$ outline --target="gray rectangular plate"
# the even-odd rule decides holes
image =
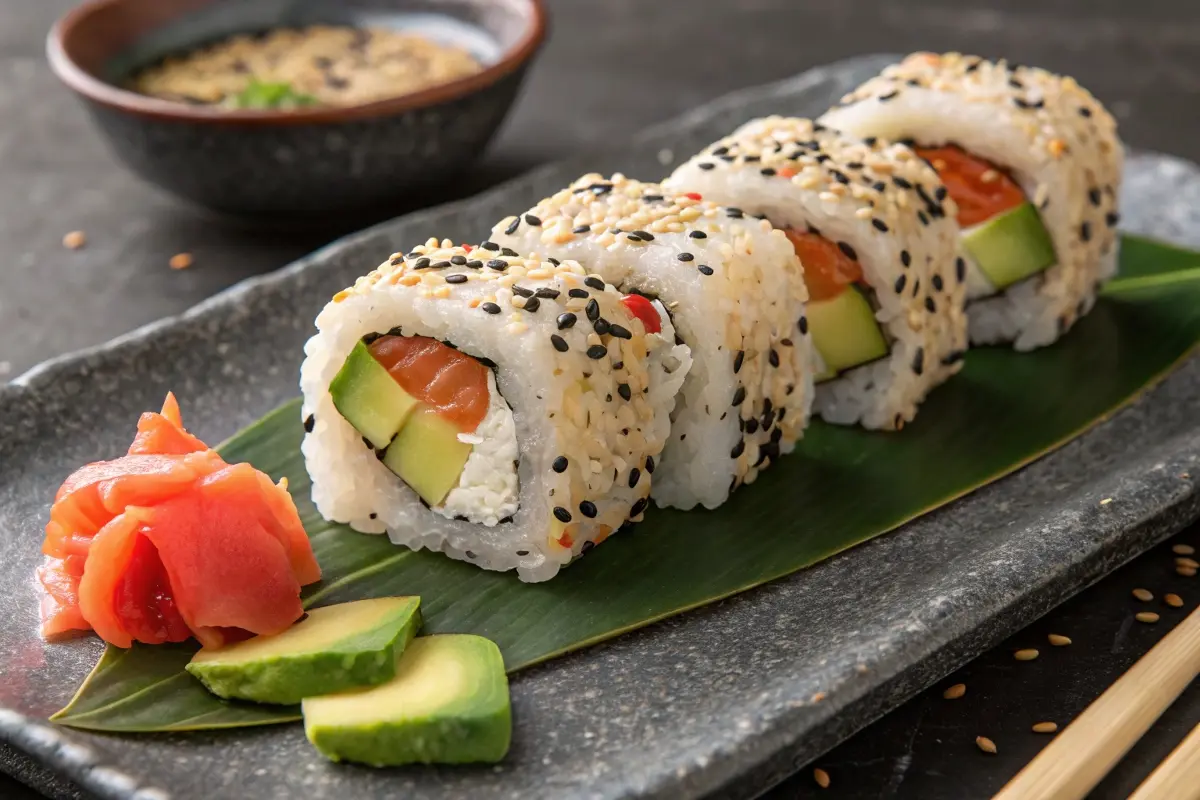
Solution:
[[[6,613],[0,619],[0,740],[105,798],[328,798],[408,796],[470,798],[751,796],[1097,578],[1200,515],[1194,474],[1200,479],[1200,363],[1193,359],[1131,408],[1045,459],[895,532],[784,580],[521,674],[513,682],[516,736],[510,758],[496,768],[374,770],[329,764],[307,745],[299,725],[181,735],[105,736],[58,728],[42,721],[66,702],[102,650],[94,637],[48,647],[39,640],[34,570],[50,499],[61,480],[77,465],[122,452],[139,412],[158,406],[168,388],[180,394],[189,426],[209,442],[222,439],[297,393],[297,370],[314,316],[329,296],[390,254],[435,235],[477,242],[494,220],[519,211],[586,171],[620,171],[651,179],[749,118],[774,113],[814,116],[890,59],[878,56],[849,60],[772,86],[740,92],[645,133],[622,148],[543,168],[479,197],[401,218],[342,240],[277,273],[243,283],[178,318],[165,320],[101,347],[46,363],[0,391],[0,588]],[[1130,159],[1123,201],[1127,229],[1184,244],[1200,245],[1200,169],[1171,158],[1141,154]]]

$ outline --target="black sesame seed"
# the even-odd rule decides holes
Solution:
[[[615,338],[628,340],[632,338],[632,334],[629,330],[618,324],[613,323],[609,325],[609,333]]]
[[[760,424],[756,418],[751,418],[744,421],[744,428],[745,432],[752,435],[756,433]]]
[[[523,310],[530,313],[535,312],[540,308],[540,300],[535,296],[527,299],[524,305]]]
[[[597,507],[591,501],[585,500],[580,502],[579,506],[579,510],[582,515],[587,518],[595,518],[598,512]]]
[[[761,175],[769,177],[776,175],[776,170],[769,167],[765,167],[760,170]]]
[[[770,349],[768,355],[768,361],[771,366],[777,368],[780,366],[780,359],[777,352],[773,349]]]
[[[686,252],[680,252],[676,257],[678,261],[685,262],[689,262],[694,260],[694,255],[690,253]]]
[[[798,321],[797,326],[801,334],[803,335],[807,334],[809,327],[808,322],[806,316],[801,316]]]
[[[518,550],[515,554],[519,557],[523,557],[528,555],[530,551],[524,550]]]
[[[489,240],[490,241],[485,241],[479,246],[483,249],[491,251],[495,251],[499,250],[499,245]]]
[[[533,226],[538,227],[542,225],[542,220],[538,217],[532,214],[524,214],[524,221],[529,225]]]
[[[593,324],[593,327],[596,334],[602,336],[610,332],[610,323],[602,317],[595,320]]]
[[[620,395],[625,401],[631,401],[632,393],[628,384],[622,383],[617,386],[619,396]]]
[[[898,187],[902,189],[908,190],[913,188],[913,184],[905,178],[898,176],[894,176],[892,179],[893,183]]]
[[[924,211],[918,211],[917,216],[923,225],[928,226],[930,222],[929,218]]]
[[[430,266],[431,260],[427,257],[421,257],[414,262],[412,266],[414,270],[424,269]]]
[[[847,185],[851,182],[848,176],[836,169],[831,169],[830,172],[831,176],[838,182],[844,185]]]
[[[907,281],[906,274],[901,274],[896,280],[894,284],[894,289],[897,294],[901,293],[904,289]]]
[[[913,282],[912,291],[912,297],[914,298],[918,296],[920,288],[920,279],[918,278]]]
[[[646,231],[642,230],[639,230],[632,232],[643,241],[650,242],[648,241],[653,241],[655,237],[650,233]]]
[[[625,237],[630,241],[639,243],[643,241],[640,237],[633,233],[630,233]]]
[[[961,283],[965,281],[966,273],[966,261],[961,257],[957,257],[955,264],[955,272],[957,281]]]
[[[446,282],[452,284],[461,284],[467,282],[468,278],[465,274],[456,273],[456,274],[445,275]]]
[[[631,506],[629,516],[631,517],[635,517],[641,514],[647,508],[647,500],[644,498],[640,498]]]
[[[568,291],[568,296],[572,298],[582,299],[590,296],[588,292],[583,289],[573,288]]]
[[[885,222],[877,218],[873,218],[872,223],[873,227],[882,232],[887,232],[889,229]]]
[[[1105,216],[1105,220],[1106,224],[1110,227],[1114,227],[1118,224],[1120,217],[1118,213],[1109,211]]]
[[[588,348],[586,352],[587,356],[593,360],[597,360],[607,355],[607,348],[601,344],[593,345]]]
[[[472,269],[479,269],[483,267],[483,262],[476,259],[466,261],[465,266]]]
[[[924,363],[924,350],[922,347],[918,347],[914,355],[911,366],[913,373],[919,376],[923,373]]]
[[[950,365],[962,360],[965,355],[965,351],[961,350],[957,350],[949,353],[941,360],[944,365]]]
[[[535,292],[525,287],[518,285],[514,285],[512,288],[513,293],[526,298],[533,297]]]
[[[743,350],[739,350],[735,356],[733,367],[734,374],[737,374],[740,370],[743,364],[745,354]]]
[[[882,181],[877,181],[872,184],[872,189],[878,192],[882,192],[887,188],[887,184]]]
[[[557,334],[551,334],[550,339],[555,349],[559,352],[567,352],[569,349],[569,345],[562,337]]]
[[[510,248],[506,247],[501,249],[501,255],[508,257],[518,257],[518,253]]]
[[[431,268],[438,269],[442,269],[451,266],[451,262],[447,260],[443,260],[431,264]]]
[[[948,195],[948,189],[944,186],[938,186],[935,191],[935,196],[938,202],[942,202],[946,199]]]
[[[865,144],[869,147],[873,147],[878,141],[877,137],[873,136],[870,136],[863,139],[864,144]]]
[[[466,257],[461,255],[455,255],[450,260],[451,264],[458,266],[464,266],[467,261]]]
[[[497,271],[503,271],[507,269],[509,265],[508,262],[501,259],[493,259],[486,262],[486,266],[491,269]]]
[[[571,513],[565,508],[556,506],[553,510],[553,514],[558,520],[564,523],[568,523],[571,521],[572,517]]]
[[[305,418],[303,425],[304,429],[306,433],[311,433],[315,426],[315,416],[311,414]]]
[[[902,250],[900,256],[901,262],[904,267],[909,267],[911,264],[911,254],[906,250]]]
[[[698,230],[694,230],[688,233],[690,238],[697,239],[703,239],[707,238],[707,234],[702,231]]]
[[[714,275],[714,270],[710,266],[704,265],[699,265],[697,269],[700,273],[710,277],[713,273]]]
[[[568,329],[574,326],[577,320],[577,316],[573,313],[567,312],[557,316],[557,326],[559,330],[563,330]]]
[[[935,291],[942,291],[944,286],[943,279],[939,274],[935,274],[931,280],[933,287]]]
[[[926,309],[930,313],[936,313],[936,304],[932,296],[926,296],[924,304]]]
[[[605,284],[603,280],[597,277],[591,276],[584,279],[584,284],[596,290],[601,291],[605,290]]]
[[[745,444],[744,440],[740,440],[734,447],[731,451],[730,456],[735,459],[739,457],[744,453],[745,449]]]
[[[552,467],[553,471],[560,474],[566,471],[570,462],[566,456],[560,455],[552,463]]]
[[[588,319],[594,322],[600,318],[600,311],[598,302],[594,299],[590,299],[585,308],[585,312]]]
[[[745,387],[739,386],[734,393],[731,404],[733,406],[738,406],[745,400],[746,394]]]
[[[510,235],[514,234],[518,230],[520,223],[520,219],[521,218],[517,217],[509,224],[505,230],[505,234]]]
[[[373,520],[378,518],[378,514],[376,512],[372,512],[369,514],[369,518]]]
[[[1085,107],[1080,107],[1078,110],[1080,115],[1084,117],[1092,117],[1092,109]]]
[[[841,252],[847,256],[851,260],[857,261],[857,253],[851,245],[842,241],[838,241],[837,245]]]
[[[655,462],[652,456],[647,456],[645,463],[645,469],[647,473],[652,474],[655,469]]]
[[[538,289],[534,292],[534,296],[543,299],[557,299],[561,293],[559,290],[543,287]]]
[[[879,102],[886,102],[896,97],[899,93],[899,89],[895,89],[888,93],[881,95],[877,98]]]
[[[635,467],[631,469],[628,478],[628,488],[634,488],[640,480],[641,471]]]
[[[479,307],[485,312],[489,314],[499,314],[501,310],[500,306],[493,302],[485,302]]]
[[[1080,237],[1083,242],[1088,242],[1091,238],[1091,227],[1089,222],[1085,221],[1080,226]]]
[[[715,168],[715,164],[708,162],[701,162],[697,164],[699,169],[706,171],[711,170]]]
[[[617,361],[612,364],[613,370],[620,370],[624,368],[624,361]]]
[[[1102,196],[1100,190],[1094,187],[1088,190],[1088,196],[1090,203],[1094,206],[1099,206],[1101,202]]]
[[[406,257],[399,255],[392,257],[389,261],[390,265],[396,266],[404,262],[405,258]]]
[[[586,225],[580,225],[573,229],[572,232],[574,234],[584,234],[590,232],[590,226]]]
[[[733,218],[740,218],[744,216],[744,212],[740,208],[734,207],[727,207],[726,210],[726,216]]]

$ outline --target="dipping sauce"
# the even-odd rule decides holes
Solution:
[[[351,106],[398,96],[456,80],[481,71],[483,66],[465,49],[432,41],[422,36],[390,29],[337,26],[314,26],[301,29],[277,29],[256,35],[238,35],[184,54],[170,57],[137,73],[130,82],[131,89],[146,95],[197,105],[213,105],[233,109],[284,109],[317,106]]]

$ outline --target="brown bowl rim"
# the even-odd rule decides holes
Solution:
[[[501,59],[478,73],[419,91],[358,105],[280,110],[254,109],[223,110],[202,106],[194,106],[144,95],[103,81],[84,70],[74,59],[64,44],[67,34],[90,15],[103,8],[116,5],[127,0],[89,0],[70,10],[55,22],[47,37],[47,56],[53,70],[63,83],[87,100],[121,111],[160,120],[208,124],[295,124],[334,123],[400,114],[412,110],[442,104],[483,90],[519,68],[532,57],[545,38],[547,22],[543,0],[524,0],[532,13],[530,24],[523,38],[505,52]]]

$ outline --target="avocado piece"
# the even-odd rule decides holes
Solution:
[[[1026,202],[962,232],[962,244],[984,275],[997,291],[1023,280],[1055,264],[1057,259],[1051,238],[1034,206]]]
[[[309,611],[307,616],[282,633],[271,636],[259,636],[219,648],[202,648],[185,667],[215,695],[264,703],[294,704],[309,696],[384,683],[395,676],[398,656],[404,651],[420,626],[419,597],[384,597],[322,607]]]
[[[816,381],[828,380],[844,370],[880,359],[888,355],[889,347],[870,302],[861,286],[851,285],[834,297],[809,303],[806,313],[813,342],[826,367],[823,373],[815,377]]]
[[[354,761],[379,767],[416,763],[443,763],[498,762],[507,754],[511,738],[511,716],[509,692],[502,656],[496,644],[482,637],[463,634],[446,634],[416,638],[400,658],[396,676],[386,684],[367,689],[304,699],[302,706],[306,736],[319,751],[334,761]]]
[[[358,341],[330,385],[330,393],[335,406],[345,419],[377,449],[384,449],[402,427],[419,402],[407,392],[373,356],[364,342]]]
[[[383,463],[415,491],[429,506],[439,506],[458,481],[472,448],[470,444],[459,441],[457,428],[430,408],[424,406],[420,412],[412,415],[389,446],[383,458]]]

